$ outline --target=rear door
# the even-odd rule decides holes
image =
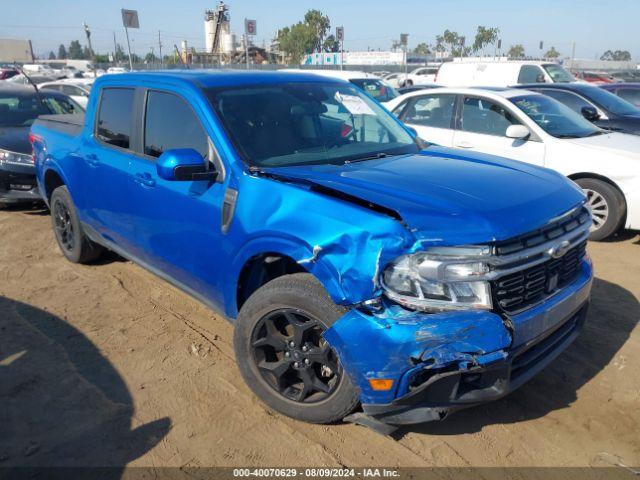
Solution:
[[[543,166],[545,149],[543,143],[534,139],[514,139],[506,137],[506,131],[509,126],[522,124],[514,113],[505,105],[488,99],[476,96],[463,96],[458,108],[458,118],[452,146],[458,148],[472,150],[513,159]]]
[[[457,95],[453,94],[444,94],[432,93],[409,98],[406,105],[401,109],[395,110],[401,120],[409,126],[415,129],[420,137],[428,142],[447,147],[452,147],[454,133],[453,126],[455,104]]]
[[[141,92],[142,115],[139,154],[132,159],[131,192],[132,217],[136,230],[136,256],[149,266],[194,291],[209,298],[219,290],[213,285],[221,267],[222,215],[224,169],[199,114],[184,97],[177,93],[152,89]],[[217,182],[195,181],[167,181],[157,175],[156,160],[164,151],[178,148],[191,148],[203,155],[203,163],[209,162],[219,173]]]
[[[102,90],[96,115],[93,134],[83,136],[83,144],[81,149],[83,155],[80,163],[82,184],[78,186],[82,194],[83,220],[103,237],[120,248],[128,251],[132,249],[134,233],[131,212],[129,180],[131,161],[133,156],[134,126],[134,106],[135,88],[115,88],[107,87]]]

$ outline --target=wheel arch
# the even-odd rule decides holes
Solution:
[[[620,194],[624,200],[626,206],[626,199],[624,193],[617,183],[605,176],[590,172],[581,172],[568,175],[568,178],[574,181],[581,179],[593,179],[602,181],[610,185],[616,189]]]
[[[50,202],[51,196],[54,190],[59,187],[67,184],[66,180],[63,177],[57,170],[50,168],[45,171],[43,180],[44,182],[43,188],[44,187],[43,195],[48,205]]]
[[[298,239],[278,237],[262,237],[249,241],[238,254],[232,264],[231,277],[234,281],[228,283],[225,287],[225,313],[230,318],[235,319],[242,305],[250,295],[267,282],[282,275],[304,272],[312,274],[323,286],[334,302],[338,304],[345,304],[350,303],[340,282],[339,276],[334,267],[327,261],[317,254],[313,247]]]

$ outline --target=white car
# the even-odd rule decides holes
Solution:
[[[552,98],[526,90],[497,88],[444,88],[408,93],[392,101],[387,107],[406,124],[414,129],[423,140],[443,146],[466,149],[509,158],[557,170],[576,182],[587,195],[594,220],[591,236],[592,240],[602,240],[623,227],[636,230],[640,229],[640,136],[607,132],[597,127],[572,110]]]
[[[85,109],[86,109],[88,102],[90,91],[93,83],[93,79],[69,79],[67,80],[63,80],[52,82],[46,82],[39,85],[39,88],[44,89],[58,91],[70,97]]]
[[[439,70],[439,66],[429,66],[417,68],[408,73],[405,80],[404,75],[405,74],[401,74],[401,82],[403,82],[402,86],[408,86],[421,85],[434,84],[437,75]]]
[[[388,102],[396,98],[400,95],[394,88],[383,80],[372,74],[358,71],[336,70],[289,69],[283,69],[283,71],[302,73],[311,73],[317,75],[345,80],[355,85],[382,104],[386,106]]]
[[[127,73],[128,70],[126,68],[122,67],[109,67],[106,72],[106,73],[111,74],[116,74]]]

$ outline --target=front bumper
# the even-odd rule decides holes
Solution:
[[[577,337],[585,321],[592,282],[592,266],[586,259],[576,280],[542,303],[519,314],[504,318],[495,313],[484,311],[429,314],[408,311],[394,305],[387,305],[383,311],[370,314],[355,309],[350,311],[325,332],[325,338],[339,354],[343,367],[352,380],[360,389],[364,414],[356,415],[355,421],[371,426],[410,424],[442,419],[450,412],[500,398],[519,387],[550,363]],[[377,392],[371,387],[370,379],[393,379],[393,389]]]
[[[632,192],[626,192],[625,194],[627,206],[627,213],[625,225],[625,229],[640,230],[640,190],[636,190]]]
[[[19,166],[3,165],[0,169],[0,203],[7,204],[30,202],[41,200],[40,194],[36,182],[35,173],[33,167],[25,167]]]

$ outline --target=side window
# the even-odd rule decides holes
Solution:
[[[461,130],[469,132],[491,135],[504,136],[507,128],[511,125],[521,124],[510,112],[500,105],[488,100],[470,97],[466,97],[463,103],[461,119]]]
[[[582,107],[592,107],[594,106],[581,97],[571,92],[550,89],[548,90],[538,90],[542,93],[562,103],[576,112],[581,114]]]
[[[637,106],[640,106],[640,89],[619,88],[616,92],[618,96],[627,101]]]
[[[191,108],[182,98],[170,93],[154,91],[149,91],[147,98],[144,137],[144,154],[154,157],[159,157],[164,150],[183,148],[191,148],[200,153],[204,158],[208,158],[208,138],[199,120]]]
[[[536,65],[523,65],[520,70],[518,79],[518,83],[522,84],[531,83],[544,83],[544,73],[541,68]]]
[[[407,104],[407,100],[401,102],[392,112],[396,117],[398,117],[401,115]]]
[[[443,128],[450,129],[452,120],[455,101],[455,95],[444,95],[430,95],[422,96],[415,100],[410,107],[406,111],[404,120],[406,123],[437,128]]]
[[[108,144],[127,149],[130,148],[130,141],[132,134],[133,126],[131,109],[132,110],[134,99],[134,89],[116,88],[107,88],[103,90],[97,119],[97,128],[96,135],[102,141]]]

